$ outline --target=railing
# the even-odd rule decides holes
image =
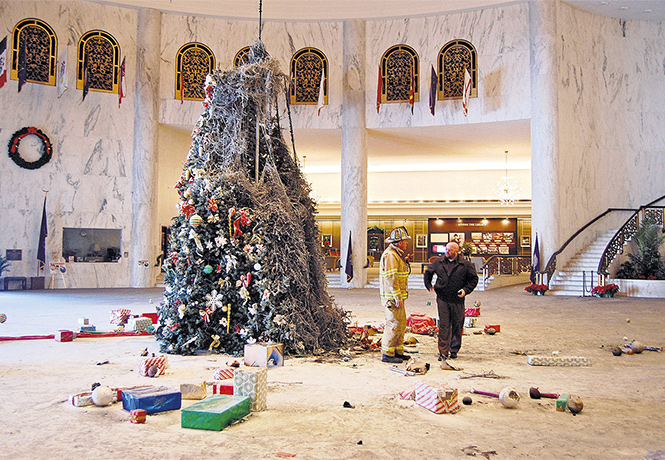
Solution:
[[[607,210],[590,221],[573,234],[561,247],[560,249],[552,254],[545,267],[546,268],[538,273],[545,274],[548,287],[556,268],[556,260],[558,255],[562,253],[571,242],[585,230],[593,224],[612,212],[619,211],[635,211],[634,209],[614,208],[608,208]]]
[[[606,247],[599,263],[597,271],[598,275],[609,276],[609,266],[619,253],[623,251],[623,247],[625,243],[631,240],[639,228],[641,221],[647,219],[653,219],[659,222],[663,225],[664,207],[656,207],[651,205],[664,198],[665,196],[639,208],[615,234]]]
[[[634,212],[615,234],[606,247],[601,258],[598,268],[597,273],[604,276],[608,275],[608,270],[609,266],[619,252],[620,253],[624,244],[633,236],[639,227],[639,215],[642,210],[646,218],[652,215],[660,216],[662,222],[663,217],[663,207],[652,206],[658,202],[665,199],[665,195],[637,209],[625,208],[609,208],[586,224],[573,234],[562,246],[558,251],[554,252],[546,264],[545,269],[539,272],[540,276],[545,275],[548,287],[556,268],[556,262],[557,256],[561,254],[572,241],[593,224],[609,214],[615,212]]]
[[[489,278],[493,275],[516,275],[530,271],[531,267],[531,256],[529,255],[524,256],[512,255],[496,255],[491,257],[485,262],[481,268],[482,274],[482,278],[483,288],[487,287]]]

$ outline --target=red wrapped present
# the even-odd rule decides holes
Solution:
[[[141,317],[146,317],[151,319],[152,324],[157,324],[158,320],[158,313],[143,313],[142,312]]]
[[[468,307],[470,308],[465,308],[465,316],[468,317],[475,317],[480,316],[480,307]]]
[[[458,391],[443,384],[427,382],[415,382],[415,400],[417,404],[437,414],[444,413],[456,413],[459,409]]]
[[[213,369],[213,380],[221,380],[232,379],[234,376],[234,368],[232,367],[225,367],[223,368],[219,368]]]
[[[54,335],[55,340],[59,342],[70,342],[74,339],[74,335],[73,331],[67,330],[57,330]]]
[[[233,380],[224,380],[222,381],[217,381],[213,382],[209,385],[212,389],[212,394],[216,394],[233,395],[234,393],[234,387]]]
[[[407,326],[411,328],[411,332],[418,334],[424,334],[426,335],[430,333],[430,331],[438,331],[435,319],[427,316],[423,314],[411,314],[407,319]]]
[[[498,325],[485,325],[484,330],[484,332],[487,332],[490,328],[494,328],[497,333],[500,332],[500,325],[496,324]]]
[[[165,370],[168,366],[168,361],[166,356],[160,356],[156,357],[150,357],[142,358],[139,367],[139,375],[144,376],[148,376],[148,369],[152,366],[157,366],[159,370],[156,375],[156,376],[165,374]]]
[[[140,423],[145,423],[146,421],[146,417],[147,413],[146,410],[142,409],[134,409],[130,411],[131,421],[133,423],[139,424]]]

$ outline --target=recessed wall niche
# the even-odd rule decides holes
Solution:
[[[63,246],[62,255],[66,262],[118,262],[121,256],[121,249],[122,229],[80,228],[65,228],[63,230]]]

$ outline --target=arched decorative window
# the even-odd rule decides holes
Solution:
[[[248,60],[248,55],[250,48],[251,47],[247,46],[238,51],[239,52],[235,55],[234,62],[234,67],[238,67],[242,65],[247,64]]]
[[[14,28],[12,38],[10,79],[18,80],[19,58],[25,59],[26,77],[27,82],[51,85],[55,86],[57,62],[57,38],[52,28],[46,23],[38,19],[31,18],[20,21]]]
[[[438,73],[439,83],[438,100],[459,99],[463,97],[464,77],[464,69],[467,69],[471,78],[471,97],[477,97],[477,53],[475,47],[469,42],[461,39],[457,39],[449,42],[441,48],[438,58]]]
[[[209,47],[201,43],[196,42],[192,42],[184,45],[179,49],[176,55],[175,82],[175,99],[203,101],[205,97],[203,86],[207,75],[211,73],[215,67],[215,56]]]
[[[114,93],[118,92],[120,49],[116,39],[108,33],[100,30],[93,30],[84,34],[79,41],[77,51],[77,70],[76,89],[83,89],[87,81],[88,89],[94,91]]]
[[[406,45],[396,45],[387,50],[382,57],[381,62],[381,76],[382,80],[381,99],[381,103],[390,102],[410,102],[410,95],[413,90],[413,101],[419,101],[419,58],[414,49]]]
[[[324,79],[324,104],[327,104],[328,96],[328,61],[325,55],[320,50],[313,48],[303,48],[295,53],[291,60],[291,79],[290,98],[291,104],[317,104],[322,75]]]

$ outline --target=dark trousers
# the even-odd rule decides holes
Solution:
[[[439,320],[438,345],[439,353],[445,357],[449,352],[453,352],[457,353],[460,349],[461,345],[464,322],[465,314],[464,303],[454,302],[448,302],[437,297],[437,304]]]

